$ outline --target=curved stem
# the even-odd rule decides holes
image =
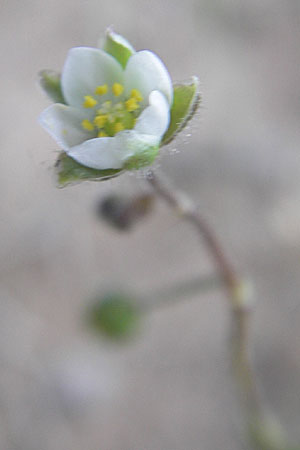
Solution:
[[[233,267],[225,254],[221,245],[214,232],[199,213],[195,204],[182,193],[177,191],[152,170],[148,170],[146,178],[158,196],[162,198],[186,220],[193,224],[203,239],[213,259],[226,288],[232,317],[231,338],[231,348],[234,371],[240,388],[241,394],[247,415],[248,425],[252,441],[256,448],[262,450],[283,450],[287,448],[285,440],[281,436],[280,429],[265,413],[258,391],[256,382],[249,355],[249,321],[251,310],[249,291]]]
[[[232,298],[232,294],[237,295],[235,293],[240,283],[235,272],[226,257],[214,233],[203,218],[201,217],[192,201],[181,193],[177,192],[160,179],[158,177],[151,169],[147,173],[147,179],[155,190],[157,194],[161,197],[181,215],[187,220],[194,224],[204,239],[213,257],[227,288],[230,300]]]

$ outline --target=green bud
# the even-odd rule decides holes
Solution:
[[[140,314],[138,309],[131,298],[122,294],[116,294],[110,293],[95,301],[88,311],[88,322],[94,330],[103,334],[111,338],[120,340],[128,338],[134,335],[137,330],[140,317]]]
[[[62,187],[82,181],[90,180],[95,181],[103,181],[116,176],[122,171],[119,169],[112,169],[100,170],[94,169],[84,166],[80,164],[76,161],[68,156],[65,152],[61,152],[57,160],[55,165],[57,174],[58,186]]]
[[[134,49],[131,45],[125,38],[120,35],[116,33],[110,28],[106,31],[106,35],[103,47],[103,50],[113,56],[121,65],[125,69],[127,62],[131,55],[135,53]]]
[[[61,78],[60,74],[54,71],[50,70],[44,70],[39,73],[40,79],[39,78],[40,84],[41,86],[46,93],[50,99],[56,103],[60,103],[65,104],[65,102],[62,91],[61,86]]]
[[[168,129],[162,139],[161,145],[165,145],[172,141],[176,136],[186,125],[196,112],[201,100],[201,98],[198,90],[199,88],[199,81],[197,77],[193,77],[191,82],[183,84],[174,84],[174,95],[173,104],[171,108],[171,115],[170,124]]]

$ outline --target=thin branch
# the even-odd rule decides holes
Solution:
[[[182,299],[197,294],[207,292],[213,289],[219,289],[223,285],[223,281],[219,276],[213,275],[203,277],[196,277],[164,287],[154,291],[147,295],[149,301],[143,305],[148,312],[159,307],[173,306],[178,303],[182,304]]]

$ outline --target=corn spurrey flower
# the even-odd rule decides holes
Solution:
[[[103,48],[78,47],[70,50],[64,65],[61,76],[51,71],[42,71],[40,81],[48,96],[56,102],[42,112],[39,119],[41,125],[56,141],[63,151],[60,155],[57,163],[59,184],[63,185],[73,181],[88,179],[107,179],[124,171],[136,169],[152,164],[158,153],[160,147],[171,141],[191,117],[199,104],[198,81],[194,76],[190,83],[173,85],[169,74],[159,57],[147,49],[136,52],[126,39],[109,29],[106,34]]]

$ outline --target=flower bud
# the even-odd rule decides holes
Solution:
[[[110,195],[100,202],[97,212],[104,220],[114,227],[119,230],[127,231],[142,218],[149,213],[153,204],[153,196],[149,194],[143,194],[132,198],[128,198],[124,196],[116,195]]]
[[[132,298],[119,293],[109,293],[97,299],[96,299],[89,309],[88,314],[88,322],[92,329],[110,338],[122,340],[133,336],[137,330],[140,317],[140,313]]]

